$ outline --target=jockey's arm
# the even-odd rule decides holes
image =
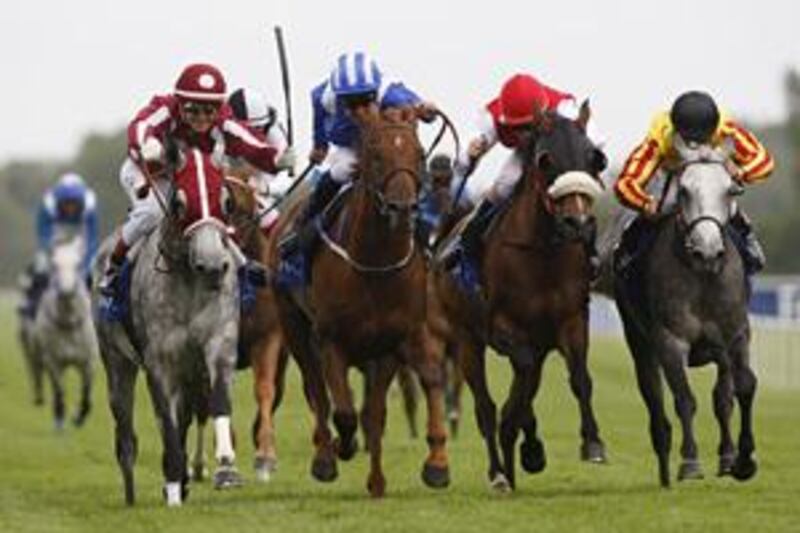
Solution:
[[[657,141],[649,136],[637,146],[627,159],[619,176],[614,186],[615,193],[619,201],[625,206],[638,212],[654,214],[655,208],[655,199],[646,192],[646,186],[653,177],[663,158]]]
[[[313,89],[311,94],[313,117],[312,125],[313,133],[313,143],[312,152],[309,158],[315,163],[318,164],[322,162],[327,154],[329,143],[325,126],[326,117],[333,112],[327,108],[333,105],[332,95],[325,95],[327,82],[319,85]],[[326,107],[325,98],[331,100]]]
[[[160,137],[169,127],[171,120],[170,102],[168,97],[158,96],[152,98],[148,105],[139,111],[129,125],[127,132],[129,152],[136,161],[141,161],[139,153],[147,138],[151,136]]]
[[[50,193],[47,194],[38,207],[36,223],[38,246],[40,250],[48,249],[52,242],[54,222],[52,212],[48,207],[48,200],[55,200],[47,197]]]
[[[480,159],[494,147],[498,141],[498,137],[491,114],[487,110],[482,109],[476,118],[474,125],[474,130],[467,144],[467,149],[463,150],[459,153],[454,165],[455,177],[455,181],[459,181],[476,169]]]
[[[242,158],[255,167],[265,172],[274,173],[278,171],[276,163],[277,149],[269,145],[263,135],[250,129],[244,124],[236,120],[228,118],[222,122],[221,127],[226,139],[225,147],[227,156]]]
[[[766,149],[750,131],[730,119],[724,119],[721,128],[722,137],[733,139],[734,149],[732,159],[739,168],[739,179],[745,183],[752,183],[766,180],[774,169],[774,160]]]
[[[83,266],[86,273],[90,272],[91,262],[97,251],[99,244],[99,227],[96,206],[92,205],[87,211],[85,218],[86,250]],[[93,195],[94,197],[94,193],[89,193]]]

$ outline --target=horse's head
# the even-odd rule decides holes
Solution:
[[[399,110],[387,114],[372,109],[357,116],[356,119],[361,129],[361,144],[359,157],[360,173],[360,181],[366,189],[376,200],[379,214],[389,216],[392,223],[402,217],[407,217],[417,208],[417,197],[423,172],[423,150],[417,136],[415,119]]]
[[[231,265],[231,256],[228,247],[228,227],[226,222],[233,209],[233,203],[230,192],[224,184],[222,170],[215,165],[210,156],[196,149],[185,151],[174,173],[174,188],[169,207],[174,229],[177,229],[182,237],[181,242],[186,248],[190,268],[213,285],[219,283]]]
[[[675,147],[683,162],[678,172],[678,191],[677,195],[679,224],[683,231],[685,248],[694,266],[707,272],[718,272],[722,268],[725,249],[723,228],[728,222],[735,208],[735,197],[743,194],[743,187],[734,180],[727,165],[733,147],[725,146],[716,149],[709,146],[690,147],[679,138],[675,139]]]
[[[565,241],[594,239],[596,220],[592,211],[594,200],[603,190],[599,175],[607,165],[606,155],[586,136],[586,127],[591,113],[588,102],[583,102],[578,119],[572,120],[550,112],[540,112],[537,126],[532,135],[528,150],[526,175],[532,176],[534,187],[544,192],[546,209],[555,217],[557,237]]]
[[[51,282],[55,288],[60,299],[68,299],[74,296],[78,291],[82,282],[82,264],[85,251],[85,244],[82,238],[78,237],[56,241],[53,245],[50,255],[50,261]]]

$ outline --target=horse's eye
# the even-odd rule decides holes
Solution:
[[[535,160],[536,167],[540,170],[545,174],[549,174],[555,170],[555,165],[552,157],[548,152],[544,151],[537,154]]]

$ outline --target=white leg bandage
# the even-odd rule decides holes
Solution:
[[[214,419],[216,451],[215,457],[219,463],[223,458],[232,460],[236,457],[233,448],[231,426],[231,419],[227,416],[221,416]]]

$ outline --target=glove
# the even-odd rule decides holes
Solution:
[[[289,146],[283,152],[276,160],[275,165],[278,170],[286,170],[293,169],[296,163],[296,153],[293,147]]]
[[[468,148],[468,155],[471,160],[476,160],[483,156],[488,148],[488,144],[483,136],[479,136],[471,141]]]
[[[161,143],[155,137],[148,137],[141,147],[140,152],[145,162],[159,162],[161,159],[164,151]]]

